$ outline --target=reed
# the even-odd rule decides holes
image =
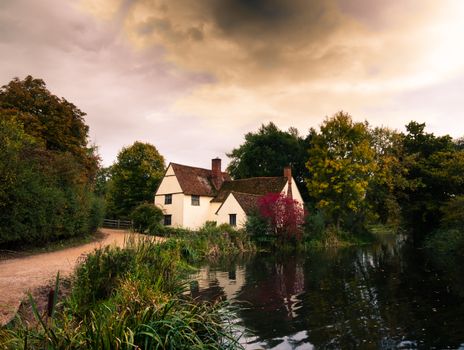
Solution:
[[[181,235],[169,238],[164,243],[157,243],[151,238],[130,238],[123,248],[108,247],[96,250],[79,265],[74,275],[71,294],[63,301],[54,300],[52,316],[45,321],[35,308],[34,312],[37,322],[32,326],[18,318],[13,326],[0,330],[0,347],[4,349],[200,349],[241,349],[232,321],[234,317],[229,306],[223,303],[200,302],[190,297],[186,292],[189,281],[185,278],[192,269],[191,263],[209,256],[214,257],[253,248],[247,237],[231,230],[206,228],[193,235]],[[35,304],[31,297],[31,306]]]

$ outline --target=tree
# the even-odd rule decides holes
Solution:
[[[415,181],[417,185],[411,188],[406,188],[401,194],[403,198],[401,201],[403,214],[409,227],[412,229],[415,242],[419,243],[433,230],[439,226],[442,216],[441,207],[451,199],[464,193],[464,152],[453,141],[451,137],[447,135],[438,137],[431,133],[425,133],[425,124],[420,124],[416,122],[410,122],[406,127],[408,132],[404,138],[404,148],[407,153],[414,157],[414,161],[407,166],[408,170],[407,181]]]
[[[375,153],[375,161],[377,165],[377,169],[370,181],[366,196],[366,200],[381,223],[394,227],[398,227],[401,223],[401,209],[399,201],[401,197],[400,193],[404,192],[408,188],[413,188],[418,184],[414,180],[408,181],[407,177],[409,166],[414,160],[414,156],[407,154],[404,149],[404,135],[394,130],[383,127],[377,127],[370,130],[371,144]]]
[[[47,89],[44,80],[36,79],[29,75],[23,80],[15,78],[8,84],[3,86],[0,90],[0,107],[2,118],[14,119],[23,124],[25,132],[44,144],[45,149],[52,151],[69,152],[86,169],[85,176],[92,180],[98,167],[99,160],[94,148],[88,146],[88,127],[84,121],[85,113],[64,98],[58,98]]]
[[[99,168],[95,176],[95,181],[94,192],[97,196],[104,197],[107,195],[108,189],[108,185],[111,179],[111,167],[103,167]]]
[[[258,199],[258,208],[260,216],[268,221],[268,224],[271,232],[282,241],[288,241],[290,240],[297,241],[301,240],[303,230],[303,226],[305,219],[305,215],[303,207],[299,202],[281,193],[270,193]]]
[[[316,202],[316,207],[324,210],[326,214],[339,229],[343,222],[354,217],[361,218],[365,214],[366,204],[365,200],[369,182],[377,168],[375,160],[375,153],[370,143],[370,137],[367,123],[353,123],[351,116],[343,112],[339,112],[331,118],[326,119],[320,128],[320,134],[313,131],[312,146],[309,151],[309,158],[306,164],[309,171],[309,175],[306,180],[307,187],[310,195]]]
[[[97,202],[93,198],[86,185],[82,183],[80,175],[80,166],[69,153],[50,152],[44,149],[43,145],[25,132],[21,124],[17,121],[0,118],[0,245],[8,244],[13,245],[28,243],[38,244],[71,236],[87,234],[98,226],[102,213]]]
[[[38,244],[71,236],[84,235],[97,228],[103,216],[101,203],[91,193],[93,177],[98,166],[98,158],[94,147],[89,147],[87,143],[88,126],[84,122],[84,113],[71,103],[50,93],[42,80],[29,76],[24,80],[15,79],[0,89],[0,223],[0,244],[16,245],[26,243]]]
[[[307,192],[304,183],[304,178],[306,175],[305,163],[307,158],[307,150],[309,147],[309,139],[300,137],[296,129],[292,128],[287,132],[281,130],[272,122],[261,126],[257,133],[250,132],[245,135],[245,142],[237,148],[233,149],[227,156],[232,159],[227,169],[230,175],[235,179],[264,176],[282,176],[284,167],[291,165],[296,183],[304,199],[307,199]]]
[[[108,209],[111,216],[120,218],[128,217],[134,208],[139,204],[146,202],[152,202],[156,189],[164,174],[165,166],[164,156],[160,155],[156,147],[148,143],[136,142],[131,146],[122,149],[117,156],[117,161],[111,168],[111,178],[108,190]]]

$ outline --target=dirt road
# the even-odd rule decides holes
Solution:
[[[46,284],[55,277],[59,270],[61,276],[67,276],[71,274],[78,260],[81,256],[87,254],[100,246],[113,245],[122,246],[126,237],[131,233],[119,230],[101,229],[105,236],[102,240],[71,248],[67,248],[62,250],[0,261],[0,325],[7,323],[15,314],[21,302],[28,291],[33,290]]]

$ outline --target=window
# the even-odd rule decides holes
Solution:
[[[200,204],[200,196],[196,195],[192,195],[191,198],[191,205],[194,206],[199,206]]]
[[[235,226],[237,225],[236,220],[236,214],[229,214],[229,223],[231,226]]]
[[[172,204],[172,194],[167,194],[166,193],[165,198],[164,204]]]
[[[170,226],[172,223],[172,215],[164,215],[164,225],[166,226]]]

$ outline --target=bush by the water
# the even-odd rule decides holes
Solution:
[[[158,226],[149,232],[154,235],[175,238],[180,245],[183,256],[191,262],[194,262],[206,257],[213,257],[225,252],[231,254],[247,251],[254,251],[255,245],[253,244],[247,231],[242,229],[237,229],[227,224],[216,225],[216,222],[208,222],[197,230],[191,230],[183,228],[177,228],[166,226]]]
[[[56,349],[223,349],[235,349],[240,348],[233,331],[232,318],[224,304],[199,302],[186,295],[186,273],[191,271],[190,262],[206,257],[254,248],[245,234],[225,226],[205,227],[187,236],[169,238],[164,243],[156,243],[152,237],[129,240],[124,248],[107,248],[96,250],[78,268],[75,275],[71,294],[61,305],[52,320],[31,328],[18,320],[10,328],[0,331],[1,345],[7,349],[41,348]]]

